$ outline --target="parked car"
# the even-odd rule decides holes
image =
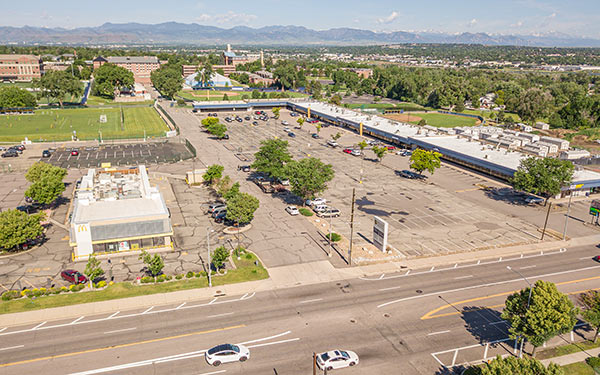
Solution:
[[[5,152],[0,155],[4,158],[9,157],[18,157],[19,155],[17,151],[13,150],[9,150]]]
[[[311,134],[312,138],[317,139],[321,138],[320,137],[319,134],[315,133]]]
[[[71,151],[71,156],[77,156],[79,155],[79,151],[75,149]]]
[[[409,170],[403,170],[399,172],[396,172],[402,177],[410,179],[416,179],[420,176],[418,174]]]
[[[280,123],[283,125],[289,125],[289,122],[285,120],[284,120]]]
[[[306,205],[310,206],[323,204],[327,203],[327,200],[324,198],[319,198],[321,197],[310,200],[311,199],[306,200]]]
[[[248,121],[252,119],[251,118],[250,116],[245,116],[244,119]]]
[[[226,219],[227,211],[228,210],[224,210],[222,211],[218,211],[218,212],[214,217],[214,219],[216,223],[220,223],[224,221]]]
[[[240,344],[236,345],[230,344],[223,344],[214,347],[205,352],[205,360],[209,365],[218,366],[223,363],[236,362],[238,361],[243,362],[250,358],[250,353],[248,348]]]
[[[388,151],[392,151],[396,149],[396,147],[395,146],[387,145],[385,146]]]
[[[598,255],[594,257],[593,256],[593,260],[597,262],[600,262],[600,255]]]
[[[82,284],[87,282],[88,280],[86,276],[73,269],[66,269],[68,270],[63,270],[61,273],[61,277],[65,280],[71,283],[76,284]]]
[[[544,202],[545,201],[544,198],[533,196],[527,196],[529,197],[525,198],[525,202],[529,204],[540,204]]]
[[[328,145],[335,148],[336,147],[340,146],[339,145],[336,141],[332,140],[328,140],[327,142],[327,146]]]
[[[324,218],[335,217],[339,217],[340,215],[340,211],[337,209],[330,207],[327,208],[327,209],[320,211],[317,212],[317,216],[320,217]]]
[[[350,351],[338,350],[334,350],[317,355],[317,366],[322,370],[326,369],[329,371],[335,369],[343,368],[356,365],[359,363],[359,359],[358,355],[354,352]]]
[[[219,202],[218,202],[211,204],[208,208],[208,213],[212,213],[211,214],[217,209],[222,207],[226,207],[226,204]]]
[[[223,207],[221,207],[214,210],[211,215],[212,218],[216,218],[218,216],[223,213],[226,213],[227,209],[227,207],[225,206]]]
[[[224,134],[223,136],[218,139],[227,140],[229,139],[229,135],[228,134]]]
[[[22,153],[24,149],[23,147],[23,149],[18,146],[10,146],[7,151],[13,151],[19,153],[17,154],[22,154]]]
[[[351,148],[346,148],[342,150],[344,151],[342,152],[349,154],[351,154],[352,150]]]
[[[290,183],[289,179],[277,179],[278,183],[285,186],[289,186],[290,184]]]
[[[311,124],[315,124],[319,122],[319,120],[315,119],[311,119],[307,121],[307,122]]]
[[[323,212],[329,209],[330,207],[325,204],[315,204],[311,206],[314,212],[319,213],[319,212]]]
[[[299,214],[299,211],[297,207],[295,206],[290,206],[286,207],[285,211],[289,213],[290,215],[294,216]]]
[[[287,132],[290,132],[292,130],[288,127],[284,127],[283,130]]]
[[[256,126],[260,124],[256,121],[253,121],[252,124]]]
[[[238,171],[249,172],[250,172],[251,168],[249,165],[241,165],[243,166],[238,166]]]
[[[351,151],[351,155],[355,156],[359,156],[361,155],[361,151],[358,149],[354,149]]]
[[[193,108],[192,111],[193,113],[197,113],[198,111],[198,109],[197,108]]]
[[[295,133],[291,132],[288,132],[288,136],[294,138],[295,138],[296,134],[295,136]]]
[[[412,154],[413,153],[409,150],[400,150],[396,152],[397,155],[406,156],[411,156]]]
[[[291,112],[290,115],[292,117],[297,117],[298,115],[299,114],[295,112]]]

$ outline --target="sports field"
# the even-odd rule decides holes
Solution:
[[[447,127],[470,126],[474,126],[478,124],[479,120],[475,118],[466,117],[455,115],[451,115],[439,113],[422,113],[418,112],[413,114],[394,114],[386,115],[385,117],[398,121],[407,122],[414,124],[418,124],[422,118],[426,120],[427,124],[436,127]]]
[[[47,141],[70,140],[74,130],[79,140],[92,139],[98,139],[101,131],[102,139],[123,138],[140,138],[144,136],[144,130],[147,137],[158,136],[163,136],[169,129],[153,107],[131,107],[98,109],[94,108],[76,109],[50,109],[36,110],[35,115],[6,115],[0,116],[0,141],[11,142],[21,141],[26,137],[33,141]],[[101,115],[106,115],[106,123],[100,122]]]

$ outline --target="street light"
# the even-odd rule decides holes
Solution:
[[[212,270],[211,268],[210,249],[210,239],[209,234],[214,232],[214,230],[210,227],[206,227],[207,233],[207,252],[208,272],[207,270],[208,278],[208,286],[212,288],[212,283],[211,274]]]
[[[518,271],[514,269],[509,266],[506,266],[507,269],[514,272],[524,279],[527,284],[529,285],[530,289],[528,297],[527,305],[526,310],[529,310],[530,302],[533,289],[533,285],[527,280],[527,278]],[[520,346],[519,358],[522,358],[523,352],[523,346],[524,340],[522,340]]]

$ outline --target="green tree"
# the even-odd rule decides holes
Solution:
[[[229,98],[226,92],[225,94],[224,92],[222,100],[225,101],[229,101]]]
[[[342,99],[340,95],[338,94],[334,94],[330,99],[330,103],[335,105],[340,106],[342,101]]]
[[[410,158],[410,168],[415,170],[420,174],[426,170],[433,174],[435,170],[441,166],[440,153],[433,151],[429,151],[421,149],[415,149]]]
[[[25,176],[28,181],[32,183],[38,181],[44,177],[53,177],[58,179],[62,181],[67,174],[67,170],[63,168],[57,167],[45,162],[39,161],[30,166]]]
[[[331,135],[331,138],[335,141],[337,141],[340,137],[341,139],[341,133],[339,132],[336,133]]]
[[[9,86],[7,87],[0,87],[0,108],[15,108],[30,107],[28,108],[36,107],[37,105],[35,96],[28,91],[14,86]]]
[[[223,174],[224,167],[220,165],[215,164],[208,167],[207,170],[203,176],[204,181],[210,185],[211,185],[216,181],[222,177],[222,172]]]
[[[220,123],[216,123],[218,124],[213,124],[207,127],[208,132],[218,138],[222,138],[224,137],[226,132],[227,132],[227,127]]]
[[[229,257],[229,253],[225,247],[221,246],[216,248],[213,252],[211,256],[211,262],[215,267],[217,270],[221,268]]]
[[[367,144],[365,140],[363,140],[357,144],[361,151],[361,153],[362,155],[365,148],[366,148],[368,144]]]
[[[280,115],[280,109],[282,108],[276,107],[272,109],[273,114],[276,119],[279,119]]]
[[[231,187],[231,180],[230,176],[226,175],[220,179],[219,180],[216,185],[217,194],[221,196],[223,196],[228,192]]]
[[[372,149],[372,150],[380,161],[381,161],[387,152],[387,148],[384,146],[374,146]]]
[[[506,301],[501,317],[508,322],[510,338],[515,339],[522,336],[534,346],[532,354],[534,357],[536,348],[556,335],[563,334],[572,330],[576,323],[577,310],[567,295],[559,292],[554,283],[539,280],[534,284],[528,309],[528,304],[530,288],[526,288],[509,296]]]
[[[318,124],[317,122],[316,127],[317,134],[319,134],[322,128],[322,126],[319,122]]]
[[[474,374],[481,375],[564,375],[564,371],[561,367],[554,363],[550,363],[547,368],[539,361],[534,358],[527,357],[521,358],[510,356],[503,358],[501,356],[497,356],[494,360],[475,368]]]
[[[305,119],[304,118],[300,116],[301,117],[298,117],[296,121],[298,124],[298,126],[302,127],[305,121]]]
[[[184,80],[181,74],[181,69],[177,66],[172,66],[168,64],[152,72],[151,75],[151,81],[155,88],[163,95],[169,98],[173,99],[177,93],[182,89]]]
[[[332,180],[334,176],[334,172],[331,164],[325,164],[320,159],[312,157],[290,162],[286,166],[286,174],[290,182],[292,192],[303,199],[303,203],[307,199],[315,196],[315,195],[325,191],[327,187],[327,183]]]
[[[593,341],[596,342],[599,334],[600,328],[600,291],[595,290],[591,290],[586,292],[579,295],[579,301],[583,307],[582,311],[582,315],[583,319],[587,322],[596,330]]]
[[[551,158],[542,158],[530,157],[522,160],[518,169],[513,176],[512,183],[514,189],[529,192],[540,195],[545,196],[547,201],[550,197],[559,194],[562,187],[569,183],[573,177],[574,167],[570,161]]]
[[[121,88],[131,88],[134,84],[134,77],[132,72],[122,67],[110,63],[106,63],[94,71],[94,84],[93,91],[94,95],[110,98],[114,98]]]
[[[259,200],[255,197],[246,193],[239,193],[227,200],[227,209],[226,218],[239,224],[245,224],[252,221],[254,213],[259,207]]]
[[[150,255],[146,250],[142,250],[142,251],[139,255],[138,259],[143,261],[146,266],[148,271],[156,280],[156,276],[157,276],[161,273],[164,266],[164,261],[162,257],[158,254]]]
[[[40,223],[45,217],[44,213],[29,215],[21,211],[14,209],[10,209],[0,212],[0,247],[7,250],[13,249],[29,240],[37,238],[43,234],[44,229]]]
[[[87,276],[90,283],[90,287],[92,287],[94,280],[104,274],[104,270],[101,267],[101,262],[94,255],[90,255],[88,259],[84,273]]]
[[[34,84],[40,89],[39,93],[40,97],[46,97],[54,99],[58,101],[61,107],[63,107],[64,98],[68,95],[72,97],[80,97],[83,93],[82,83],[76,78],[65,71],[49,71],[42,76],[40,80]]]
[[[62,193],[65,189],[64,182],[56,177],[44,176],[30,185],[24,195],[39,203],[48,205],[55,201]]]
[[[90,80],[92,74],[92,70],[87,66],[85,66],[81,69],[80,74],[80,78],[83,80]]]
[[[206,118],[201,120],[201,124],[206,128],[211,127],[209,126],[217,124],[219,123],[219,119],[215,117],[208,117]]]
[[[280,139],[272,139],[261,141],[261,146],[259,150],[255,155],[255,160],[251,167],[262,173],[266,173],[274,178],[281,178],[285,177],[285,173],[284,168],[286,164],[291,161],[291,156],[288,150],[288,142]]]
[[[253,90],[251,94],[251,98],[254,99],[260,99],[260,92],[257,90]]]
[[[231,199],[235,196],[240,193],[240,186],[239,182],[235,182],[223,195],[223,198],[227,201]]]
[[[537,119],[543,118],[547,115],[552,99],[551,95],[547,92],[539,88],[530,88],[521,95],[518,106],[516,111],[522,120],[531,124],[535,123]]]

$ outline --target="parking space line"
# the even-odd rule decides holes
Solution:
[[[78,318],[71,322],[70,324],[74,324],[83,319],[84,318],[86,317],[84,316],[82,316]]]
[[[128,328],[116,330],[104,332],[104,334],[108,334],[124,332],[134,330],[138,328],[136,327],[130,327],[132,328]]]
[[[33,330],[37,329],[41,327],[48,322],[46,321],[45,321],[41,323],[32,328],[32,330]]]
[[[313,299],[301,301],[300,300],[299,304],[303,304],[308,303],[317,302],[323,300],[323,298],[315,298],[317,299]]]
[[[449,330],[446,330],[442,331],[434,332],[427,334],[427,336],[431,336],[441,334],[448,333],[451,331]]]
[[[207,316],[207,318],[211,318],[225,316],[232,315],[235,313],[233,312],[226,312],[228,313],[224,313],[212,315]]]
[[[145,314],[151,311],[154,307],[155,306],[152,306],[150,307],[143,312],[141,313],[144,314]]]
[[[108,317],[106,318],[108,319],[112,318],[121,312],[119,311],[117,311]]]
[[[2,348],[0,348],[0,351],[8,350],[13,349],[21,348],[25,346],[23,345],[19,345],[15,346]]]

